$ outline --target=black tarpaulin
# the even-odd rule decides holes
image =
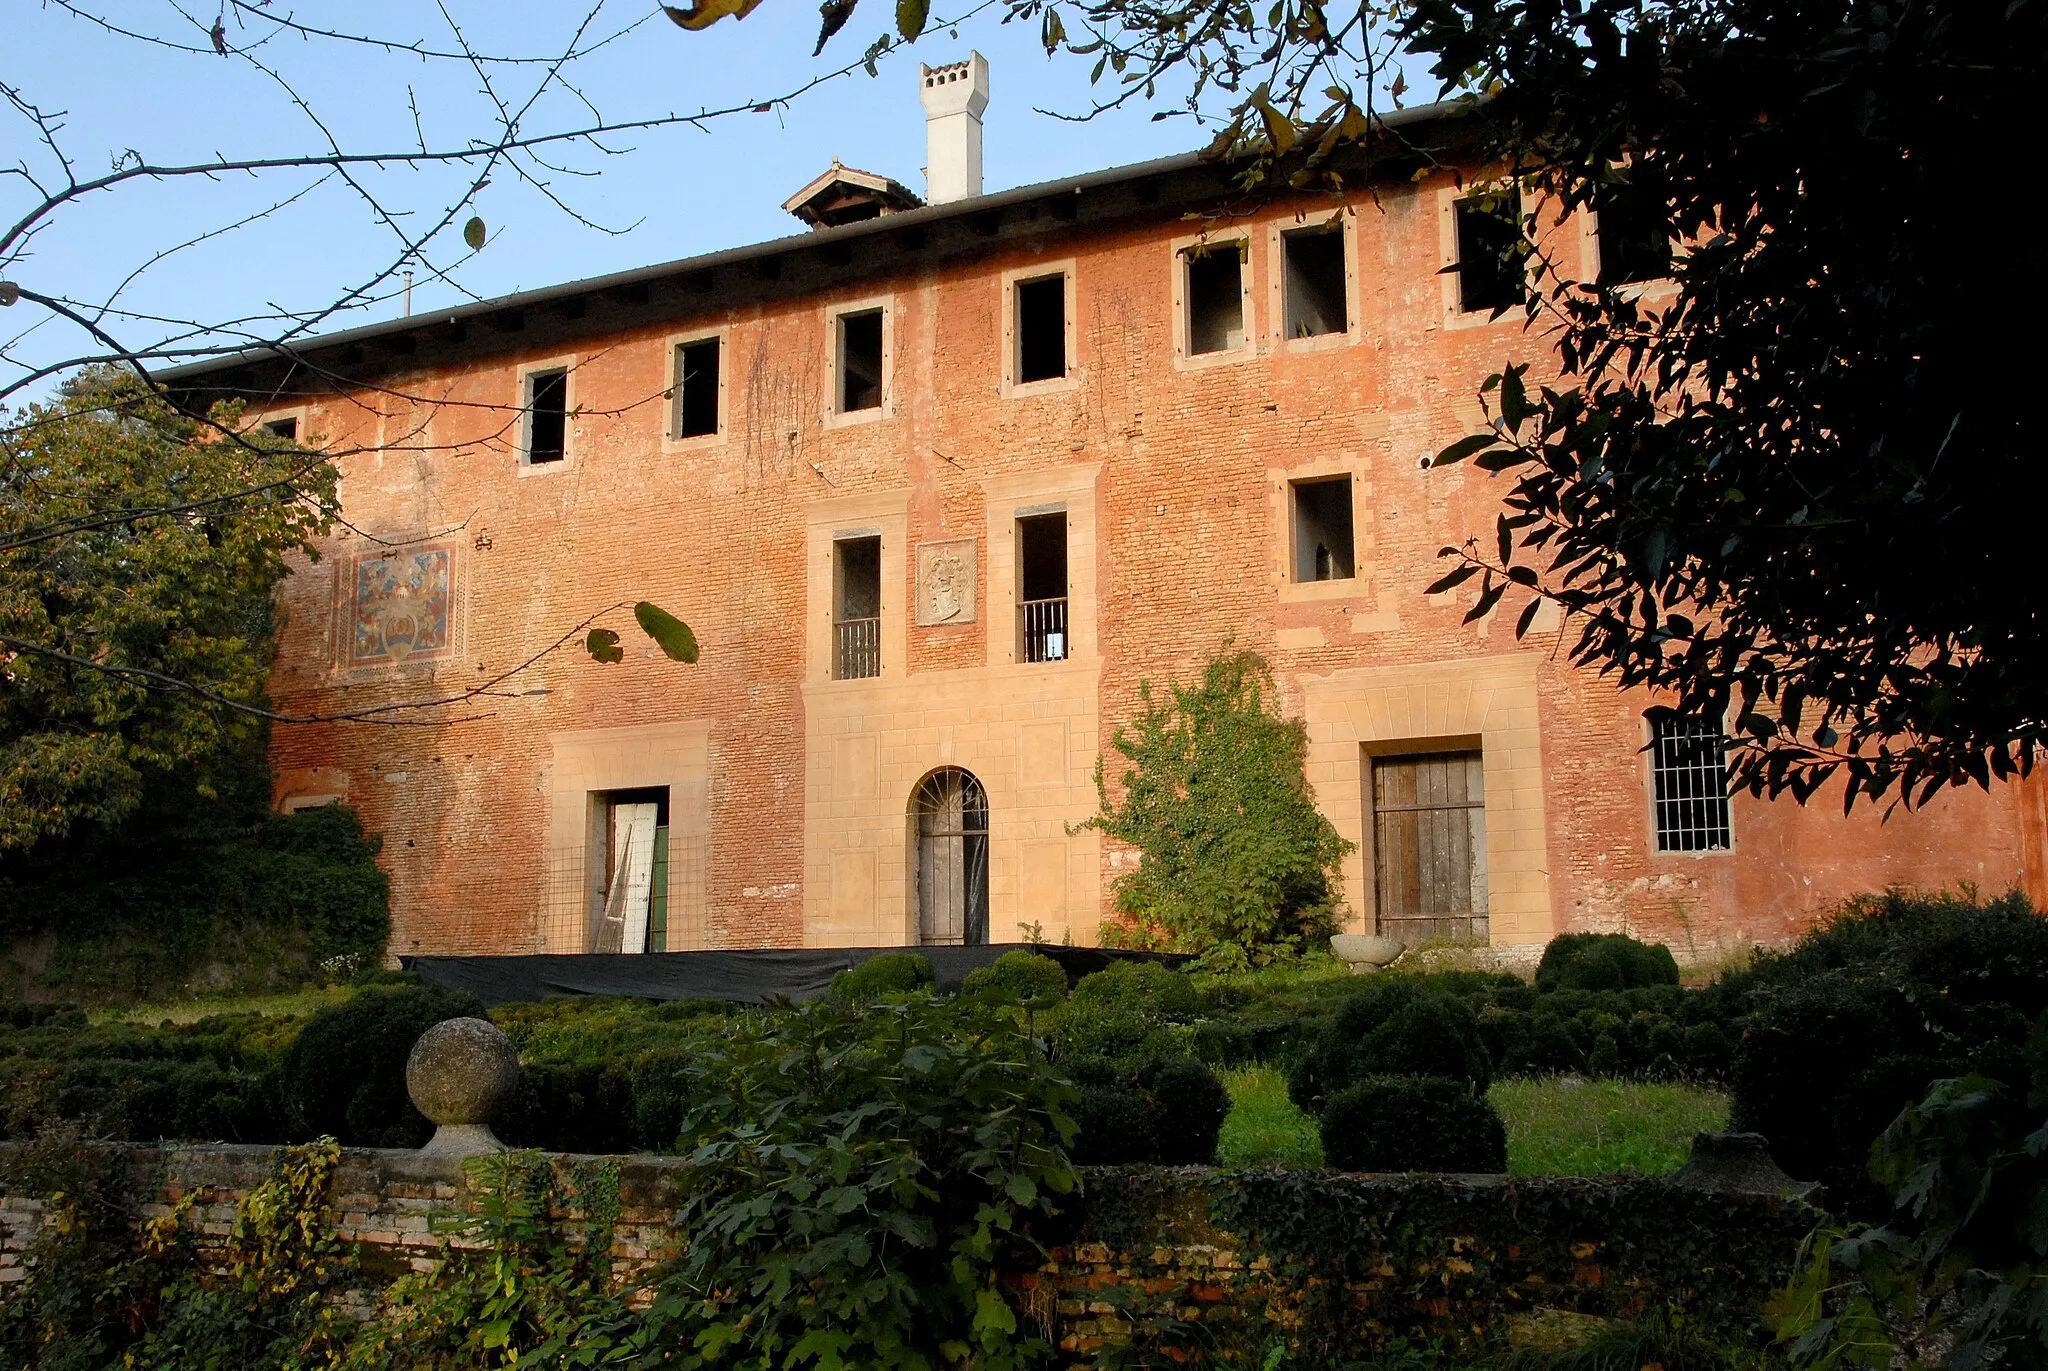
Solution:
[[[976,946],[889,947],[511,956],[403,956],[400,963],[428,984],[473,993],[487,1005],[533,1001],[556,996],[604,995],[663,1000],[707,999],[755,1003],[784,999],[802,1001],[823,996],[835,974],[879,954],[915,952],[929,959],[941,990],[957,991],[967,974],[1011,950],[1031,950],[1060,962],[1071,982],[1121,959],[1154,960],[1176,965],[1186,959],[1166,954],[1079,947],[1011,943]]]

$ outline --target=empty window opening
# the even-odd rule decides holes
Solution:
[[[1667,198],[1662,183],[1643,171],[1636,179],[1605,188],[1596,198],[1599,284],[1613,286],[1656,280],[1670,275],[1672,259],[1671,230]]]
[[[1066,341],[1066,284],[1064,274],[1019,282],[1015,285],[1015,319],[1017,334],[1017,382],[1024,383],[1064,377],[1067,372]]]
[[[266,421],[262,426],[271,434],[287,442],[296,443],[298,435],[298,421],[294,416],[280,419]]]
[[[843,413],[877,409],[882,406],[883,352],[883,314],[880,308],[839,316],[840,408]]]
[[[1293,232],[1282,235],[1286,337],[1293,339],[1345,333],[1349,328],[1343,229],[1341,223],[1327,227]]]
[[[838,679],[872,678],[880,675],[879,631],[881,584],[881,541],[879,537],[859,537],[836,540],[834,547],[835,569],[835,649],[834,676]]]
[[[637,953],[666,951],[669,850],[669,793],[667,787],[601,792],[594,796],[597,831],[592,833],[591,848],[595,866],[589,951],[596,953]]]
[[[1355,577],[1354,532],[1351,480],[1347,475],[1329,479],[1293,483],[1294,579],[1298,582],[1345,580]]]
[[[565,456],[567,370],[556,369],[530,374],[527,378],[527,438],[526,461],[530,466],[561,461]]]
[[[986,945],[989,939],[988,898],[989,809],[984,788],[970,772],[946,767],[929,775],[920,785],[913,803],[916,836],[917,886],[920,943],[940,945]]]
[[[674,431],[677,438],[686,438],[715,435],[719,430],[719,406],[721,347],[718,337],[680,345],[676,350]]]
[[[1071,652],[1068,620],[1067,516],[1063,511],[1017,519],[1021,656],[1026,663],[1067,660]]]
[[[1526,298],[1525,249],[1519,218],[1518,196],[1509,190],[1456,201],[1455,209],[1460,309],[1466,312],[1494,312],[1522,304]]]
[[[1378,931],[1407,945],[1437,937],[1486,939],[1489,933],[1484,788],[1481,753],[1476,751],[1371,759],[1371,776]]]
[[[1732,847],[1732,838],[1726,784],[1726,741],[1717,719],[1660,712],[1650,717],[1656,842],[1658,852],[1718,851]]]
[[[1188,352],[1197,355],[1238,350],[1244,345],[1245,329],[1242,290],[1243,264],[1240,245],[1234,241],[1204,250],[1189,250],[1185,255]]]

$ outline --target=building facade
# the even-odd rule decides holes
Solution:
[[[749,248],[333,335],[293,354],[210,362],[173,378],[196,393],[250,397],[253,416],[339,455],[345,526],[288,582],[273,696],[285,713],[326,714],[489,691],[396,723],[281,726],[275,737],[280,806],[346,801],[382,836],[393,883],[394,953],[495,953],[1093,939],[1132,854],[1077,826],[1098,808],[1094,775],[1145,684],[1189,679],[1218,650],[1252,647],[1272,664],[1284,708],[1306,722],[1315,799],[1354,850],[1343,870],[1347,926],[1538,944],[1559,931],[1628,929],[1702,959],[1735,942],[1783,940],[1848,895],[1894,884],[1996,891],[2041,881],[2040,798],[2017,788],[1949,793],[1909,816],[1722,796],[1712,728],[1567,664],[1567,631],[1543,610],[1518,642],[1515,598],[1468,625],[1473,587],[1431,596],[1442,547],[1492,530],[1503,481],[1427,457],[1483,422],[1478,385],[1507,361],[1549,365],[1549,343],[1499,303],[1482,173],[1450,113],[1415,113],[1350,192],[1241,197],[1224,168],[1187,157],[986,196],[979,189],[979,62],[925,72],[935,135],[972,126],[973,150],[942,158],[953,197],[925,206],[895,182],[836,166],[791,202],[812,231]],[[1587,213],[1551,226],[1545,252],[1596,276],[1632,251]],[[639,600],[687,619],[703,649],[695,665],[668,660],[630,621]],[[619,628],[623,661],[594,661],[581,644],[590,623]],[[1647,294],[1661,291],[1655,251],[1631,264]]]

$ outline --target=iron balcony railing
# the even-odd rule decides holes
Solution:
[[[1065,660],[1070,654],[1070,645],[1067,630],[1067,598],[1058,598],[1020,601],[1022,624],[1024,661],[1039,662]]]
[[[835,625],[836,644],[835,675],[837,679],[854,679],[878,677],[880,673],[879,618],[841,619]]]

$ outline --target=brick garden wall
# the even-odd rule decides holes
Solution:
[[[1682,1311],[1703,1327],[1750,1329],[1816,1216],[1805,1204],[1771,1195],[1710,1193],[1663,1178],[1383,1177],[1151,1168],[1090,1170],[1085,1195],[1051,1232],[1044,1263],[1010,1274],[1017,1301],[1044,1334],[1076,1354],[1109,1340],[1132,1338],[1211,1345],[1289,1337],[1373,1347],[1393,1336],[1506,1339],[1525,1344],[1652,1312]],[[385,1280],[432,1263],[443,1242],[431,1219],[473,1202],[458,1162],[406,1151],[345,1152],[333,1189],[337,1226],[371,1276]],[[274,1148],[217,1145],[202,1147],[107,1146],[106,1164],[129,1168],[145,1219],[188,1199],[202,1238],[225,1239],[241,1196],[268,1176]],[[619,1211],[612,1252],[617,1272],[630,1279],[679,1251],[684,1237],[671,1226],[677,1158],[616,1157]],[[0,1193],[0,1288],[24,1279],[23,1256],[44,1218],[41,1200]],[[563,1180],[590,1158],[553,1157]],[[20,1145],[0,1143],[0,1162]]]

